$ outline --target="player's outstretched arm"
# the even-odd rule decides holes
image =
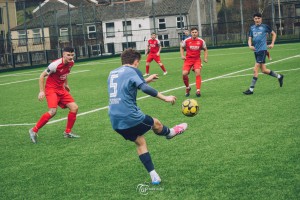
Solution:
[[[159,78],[158,75],[159,74],[153,74],[151,75],[144,80],[148,83],[153,82],[154,82]]]
[[[158,93],[156,97],[166,102],[170,102],[172,105],[175,104],[176,100],[176,97],[171,95],[172,96],[166,96],[159,92]]]

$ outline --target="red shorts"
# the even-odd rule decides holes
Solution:
[[[156,55],[156,54],[149,53],[151,54],[148,54],[146,61],[147,62],[152,62],[150,61],[154,60],[158,63],[162,62],[161,61],[160,58],[161,57]]]
[[[194,71],[196,69],[201,69],[202,67],[201,61],[200,59],[194,60],[189,60],[187,59],[184,61],[183,70],[188,71],[190,71],[193,67]]]
[[[59,106],[64,109],[68,107],[66,105],[69,103],[75,102],[73,98],[68,91],[64,90],[59,90],[49,89],[51,90],[46,90],[46,92],[45,93],[48,105],[48,108],[57,108],[57,106]]]

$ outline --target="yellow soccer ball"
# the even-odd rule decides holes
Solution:
[[[197,101],[193,99],[187,99],[182,102],[182,112],[185,116],[192,117],[193,117],[198,114],[199,110],[199,106]]]

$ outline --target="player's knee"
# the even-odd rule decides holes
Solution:
[[[262,69],[262,73],[267,74],[269,74],[269,71],[266,69]]]
[[[51,116],[52,117],[56,115],[56,113],[57,109],[55,108],[50,108],[49,111],[48,111]]]
[[[161,122],[159,120],[155,118],[153,118],[154,120],[154,124],[152,130],[153,128],[154,133],[158,134],[159,133],[162,131],[163,126]]]
[[[78,112],[78,105],[75,103],[71,104],[69,106],[70,111],[76,113]]]

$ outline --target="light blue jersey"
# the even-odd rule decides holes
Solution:
[[[253,45],[255,48],[255,52],[257,52],[267,50],[267,34],[269,34],[273,31],[272,30],[268,25],[264,24],[261,24],[257,26],[255,25],[253,25],[250,27],[249,36],[250,37],[252,38]]]
[[[137,91],[142,83],[146,83],[142,75],[141,71],[133,67],[127,66],[122,66],[110,72],[108,79],[109,108],[109,114],[111,123],[114,130],[119,129],[127,129],[132,127],[140,123],[145,119],[145,115],[136,104]]]

